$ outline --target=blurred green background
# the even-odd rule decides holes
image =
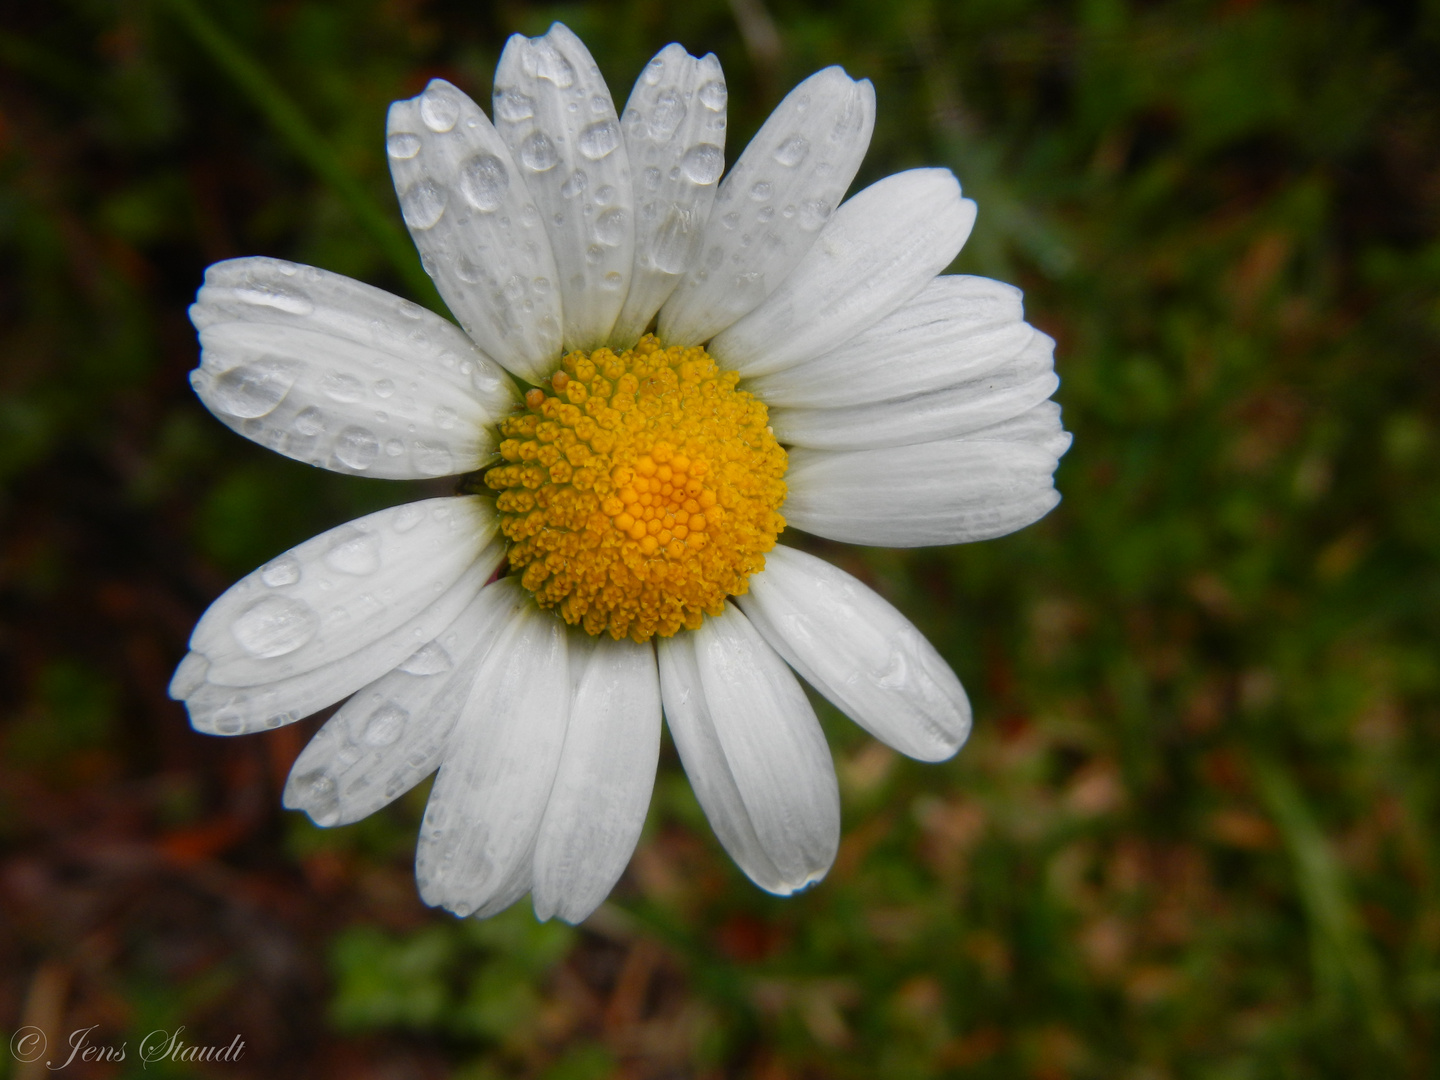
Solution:
[[[30,1024],[132,1048],[126,1063],[72,1066],[62,1075],[407,1078],[1181,1078],[1426,1077],[1440,1074],[1440,238],[1440,4],[970,0],[627,0],[590,4],[421,0],[50,0],[0,9],[0,1028]],[[308,262],[431,302],[399,223],[382,148],[385,107],[442,75],[488,104],[493,68],[508,33],[540,34],[556,18],[586,39],[621,102],[646,59],[670,40],[720,55],[730,84],[730,159],[793,82],[832,62],[876,83],[880,119],[857,188],[901,167],[948,165],[980,205],[979,227],[955,267],[1021,284],[1030,320],[1058,339],[1059,398],[1076,441],[1056,477],[1065,502],[1038,526],[988,544],[901,553],[850,549],[789,536],[873,583],[933,639],[972,692],[977,730],[954,762],[926,767],[897,757],[822,706],[842,782],[845,840],[830,878],[805,896],[781,901],[751,887],[714,842],[668,743],[642,846],[612,900],[582,928],[536,924],[526,902],[488,923],[459,922],[420,905],[409,868],[424,789],[365,823],[327,832],[278,807],[287,766],[318,722],[229,742],[194,734],[164,689],[196,616],[235,577],[308,535],[422,489],[323,474],[252,446],[206,415],[185,383],[198,351],[184,312],[210,261],[256,253]],[[144,1033],[184,1025],[192,1043],[247,1042],[238,1063],[143,1068],[134,1049]],[[21,1067],[0,1050],[0,1076],[44,1075]]]

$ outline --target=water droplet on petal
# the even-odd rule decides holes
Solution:
[[[392,526],[395,532],[402,534],[411,530],[423,520],[424,512],[418,504],[411,503],[404,506],[396,512],[392,522]]]
[[[449,654],[438,642],[432,641],[423,646],[398,666],[398,670],[412,675],[423,676],[436,674],[450,670],[453,666],[453,661]]]
[[[387,154],[392,158],[402,160],[408,160],[414,158],[422,147],[422,140],[416,134],[405,132],[397,132],[389,135],[386,141]]]
[[[561,187],[561,195],[566,198],[574,198],[585,190],[588,185],[588,175],[582,170],[576,170],[564,183]]]
[[[354,403],[364,396],[364,387],[360,380],[348,374],[335,372],[326,375],[321,382],[321,390],[328,397],[337,402],[344,403]]]
[[[245,419],[252,419],[264,416],[274,410],[286,396],[294,383],[296,376],[292,368],[280,363],[262,361],[233,368],[216,377],[212,385],[212,396],[216,407],[227,415]]]
[[[323,414],[316,408],[312,406],[306,408],[296,415],[292,423],[295,431],[303,437],[310,438],[317,436],[325,430]]]
[[[495,109],[502,120],[516,122],[533,117],[535,109],[535,101],[515,88],[498,91],[495,98]]]
[[[392,396],[395,390],[395,385],[393,381],[389,379],[379,379],[373,385],[373,390],[376,395],[383,399],[387,399]]]
[[[687,111],[684,101],[672,91],[660,95],[652,109],[650,116],[651,136],[658,142],[669,141],[685,118]]]
[[[647,85],[653,86],[659,82],[664,72],[665,62],[662,57],[656,56],[647,64],[642,73],[642,78]]]
[[[561,89],[567,88],[574,84],[575,73],[572,65],[551,42],[542,39],[528,41],[529,46],[522,55],[522,65],[527,75],[542,78],[552,82]]]
[[[334,447],[334,456],[342,464],[357,471],[366,469],[377,457],[380,447],[378,438],[369,430],[356,426],[350,426],[341,431],[336,439]]]
[[[773,185],[768,181],[762,180],[753,185],[750,191],[750,198],[755,201],[762,202],[767,200],[773,196]]]
[[[689,149],[681,160],[680,167],[685,176],[694,183],[704,185],[712,184],[720,177],[724,164],[723,150],[713,144],[703,143]]]
[[[337,571],[357,576],[363,576],[375,572],[381,565],[379,536],[350,527],[344,530],[333,539],[324,557],[325,564]]]
[[[696,234],[693,228],[693,214],[677,206],[673,206],[657,233],[652,254],[652,260],[656,268],[666,273],[674,274],[683,271],[687,266]]]
[[[437,133],[443,133],[451,130],[458,119],[461,107],[455,91],[449,87],[433,81],[421,95],[419,109],[422,120],[429,129]]]
[[[611,246],[617,246],[623,242],[627,234],[628,221],[626,210],[615,208],[606,211],[598,217],[595,223],[595,236],[604,244]]]
[[[447,198],[445,191],[431,180],[421,180],[402,193],[400,197],[402,216],[409,227],[422,230],[431,228],[439,221],[445,211]]]
[[[623,275],[616,271],[610,271],[603,276],[602,285],[606,289],[614,291],[620,289],[624,284],[625,279]]]
[[[779,144],[773,155],[776,161],[787,167],[794,167],[800,164],[808,154],[809,146],[808,140],[799,135],[792,135]]]
[[[401,734],[410,717],[410,713],[393,702],[387,702],[374,711],[367,720],[361,737],[362,741],[372,747],[383,747],[393,744]]]
[[[467,284],[478,284],[483,280],[484,276],[482,269],[474,263],[465,255],[460,255],[456,261],[455,266],[456,276],[463,282]]]
[[[417,471],[430,476],[446,476],[456,473],[453,456],[449,449],[443,445],[435,443],[417,442],[413,448],[412,457]]]
[[[522,162],[527,168],[537,172],[547,171],[555,166],[559,159],[555,146],[551,139],[542,132],[536,131],[523,141],[520,152]]]
[[[265,284],[251,284],[236,290],[236,297],[243,302],[273,308],[291,314],[304,316],[314,312],[314,302],[297,290],[284,289],[276,286]]]
[[[699,99],[705,107],[713,111],[720,111],[726,107],[728,95],[726,87],[723,81],[716,80],[707,83],[700,88],[698,92]]]
[[[620,136],[618,124],[612,118],[588,125],[579,133],[578,144],[581,154],[591,160],[601,160],[611,153],[619,146]]]
[[[261,581],[267,586],[277,588],[293,584],[301,578],[301,567],[297,557],[287,553],[266,564],[260,572]]]
[[[831,209],[827,203],[817,200],[808,200],[800,204],[798,208],[798,223],[803,230],[814,231],[822,227],[830,215]]]
[[[308,604],[291,597],[268,595],[249,606],[236,619],[231,628],[232,635],[245,651],[256,657],[271,658],[285,655],[298,649],[313,638],[320,626],[318,615]]]
[[[508,171],[498,157],[488,154],[482,154],[470,158],[461,165],[459,184],[462,195],[476,208],[485,212],[493,211],[500,206],[509,185]]]

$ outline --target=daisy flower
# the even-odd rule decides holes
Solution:
[[[664,717],[698,799],[726,850],[759,887],[787,895],[822,878],[838,849],[839,800],[832,758],[797,674],[878,739],[921,761],[948,759],[968,735],[971,707],[950,667],[902,615],[853,576],[775,539],[787,525],[836,541],[891,546],[950,544],[1000,536],[1040,518],[1058,502],[1051,474],[1070,441],[1054,402],[1053,341],[1024,322],[1019,291],[983,277],[939,276],[967,239],[977,210],[947,169],[914,169],[883,179],[842,202],[869,143],[874,119],[874,89],[833,66],[810,76],[786,97],[723,178],[727,93],[718,60],[669,45],[645,67],[621,115],[585,45],[559,23],[541,38],[511,37],[498,64],[493,121],[464,93],[441,79],[389,109],[386,148],[403,215],[427,270],[460,325],[353,279],[269,258],[239,258],[210,267],[191,313],[203,351],[191,383],[206,406],[233,430],[284,455],[337,472],[400,479],[460,476],[460,494],[384,509],[309,540],[254,571],[218,598],[198,623],[170,688],[200,732],[229,736],[279,727],[347,698],[295,761],[283,798],[323,827],[357,821],[438,771],[418,839],[416,873],[422,899],[461,915],[491,915],[531,892],[537,917],[581,921],[601,903],[625,868],[647,815]]]

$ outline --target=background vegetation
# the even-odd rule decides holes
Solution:
[[[184,1068],[142,1070],[133,1048],[145,1032],[182,1025],[193,1042],[247,1041],[244,1058],[203,1074],[230,1077],[759,1077],[1193,1078],[1428,1077],[1440,1070],[1440,239],[1440,7],[1435,3],[972,0],[627,0],[590,4],[421,0],[49,0],[0,12],[0,1025],[129,1041],[130,1060],[68,1075],[190,1075]],[[317,722],[229,742],[195,735],[163,691],[196,616],[232,579],[310,534],[422,490],[320,473],[253,447],[206,416],[184,379],[198,352],[184,311],[209,262],[241,254],[283,255],[429,300],[399,226],[381,144],[385,106],[444,75],[486,103],[503,40],[559,18],[586,38],[621,101],[647,58],[671,39],[720,56],[730,82],[731,159],[791,83],[831,62],[876,83],[880,121],[857,187],[904,166],[949,165],[982,208],[976,234],[955,267],[1021,283],[1030,319],[1059,340],[1060,401],[1076,440],[1057,477],[1066,501],[1042,523],[998,542],[899,554],[800,541],[867,579],[915,619],[959,671],[976,704],[977,732],[955,761],[934,768],[902,760],[824,710],[842,781],[846,839],[829,880],[803,897],[779,901],[752,888],[717,848],[668,745],[644,841],[613,900],[582,928],[536,924],[526,904],[488,923],[458,922],[419,904],[409,868],[423,791],[363,824],[326,832],[278,806],[284,774]],[[0,1050],[0,1075],[26,1075]]]

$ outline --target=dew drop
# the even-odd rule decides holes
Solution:
[[[533,117],[535,109],[535,101],[515,88],[498,91],[495,98],[495,108],[501,119],[511,122],[516,122]]]
[[[301,578],[301,567],[298,559],[290,554],[284,554],[262,567],[260,574],[261,581],[268,587],[277,588],[293,584]]]
[[[539,215],[538,210],[532,202],[524,206],[520,213],[520,220],[522,225],[526,228],[533,228],[539,221]]]
[[[771,198],[773,194],[773,185],[768,181],[763,180],[754,184],[751,189],[749,194],[751,199],[758,202],[763,202]]]
[[[665,142],[670,140],[685,118],[687,110],[683,100],[674,92],[666,92],[657,99],[650,115],[651,136],[658,142]]]
[[[436,81],[432,81],[420,97],[420,110],[421,119],[429,129],[437,133],[449,132],[458,120],[460,109],[460,103],[452,89]]]
[[[715,80],[706,83],[699,89],[698,94],[700,101],[706,108],[718,112],[726,107],[728,95],[725,83],[719,80]]]
[[[402,215],[407,225],[413,228],[423,230],[433,227],[440,219],[446,209],[446,193],[436,184],[429,179],[419,181],[400,195]]]
[[[328,398],[341,403],[352,403],[360,400],[364,395],[364,387],[360,380],[350,375],[342,373],[329,373],[322,379],[321,390]]]
[[[794,167],[800,164],[808,154],[809,142],[801,135],[792,135],[779,144],[773,155],[775,160],[786,167]]]
[[[613,208],[602,213],[595,222],[595,236],[604,244],[611,246],[616,246],[622,243],[627,234],[628,218],[625,210],[618,208]]]
[[[483,279],[483,272],[481,268],[470,260],[467,256],[461,254],[456,261],[455,266],[456,276],[463,282],[467,284],[479,284]]]
[[[616,271],[610,271],[604,275],[602,282],[602,286],[607,289],[612,291],[620,289],[624,283],[624,276],[620,273]]]
[[[659,168],[652,166],[646,168],[643,173],[643,179],[646,189],[652,192],[657,190],[662,180],[662,174]]]
[[[391,745],[399,738],[410,717],[409,712],[393,702],[388,701],[373,712],[367,720],[360,739],[367,745],[378,748]]]
[[[457,472],[451,451],[443,445],[436,443],[418,442],[413,446],[412,457],[416,470],[427,476],[443,476],[452,475]]]
[[[392,526],[395,532],[401,534],[407,533],[423,520],[424,513],[419,504],[412,503],[403,506],[395,512],[392,522]]]
[[[646,66],[642,73],[642,77],[645,83],[652,86],[657,84],[663,76],[665,65],[664,59],[656,55]]]
[[[313,313],[315,304],[308,297],[298,291],[286,289],[266,284],[251,284],[236,290],[236,297],[243,302],[256,305],[270,307],[291,314],[303,316]]]
[[[319,629],[319,617],[309,605],[292,597],[269,595],[248,606],[235,620],[231,628],[232,635],[244,650],[253,656],[261,658],[271,658],[285,655],[295,651],[311,640]]]
[[[552,82],[561,89],[567,88],[574,84],[575,76],[574,68],[552,43],[542,38],[528,42],[529,47],[523,54],[522,65],[526,74],[532,77],[542,78]]]
[[[599,160],[605,158],[618,147],[620,140],[619,126],[614,119],[607,119],[588,125],[579,133],[578,144],[581,154],[591,160]]]
[[[822,227],[830,215],[831,210],[827,203],[817,200],[807,200],[799,205],[797,222],[801,228],[807,231],[815,231]]]
[[[233,368],[217,377],[211,386],[215,406],[226,415],[244,419],[252,419],[264,416],[273,411],[287,395],[295,381],[295,373],[289,366],[276,363],[258,362]]]
[[[379,379],[373,385],[373,390],[376,395],[383,399],[387,399],[392,396],[395,390],[395,385],[393,381],[389,379]]]
[[[325,430],[323,414],[316,408],[312,406],[304,409],[294,418],[293,427],[298,434],[308,438],[317,436]]]
[[[461,193],[472,206],[484,212],[492,212],[500,206],[509,185],[508,171],[498,157],[488,154],[480,154],[468,159],[461,165],[459,184]]]
[[[671,208],[655,237],[652,260],[656,268],[666,273],[675,274],[684,270],[688,264],[696,234],[692,228],[693,214],[675,205]]]
[[[227,706],[212,717],[211,724],[216,734],[223,735],[236,735],[242,733],[244,726],[244,719],[239,711],[231,707]]]
[[[441,673],[450,670],[453,666],[453,661],[448,652],[435,640],[424,645],[398,666],[398,670],[412,675],[425,676]]]
[[[389,135],[386,141],[387,154],[392,158],[400,160],[408,160],[414,158],[422,147],[422,141],[417,135],[407,132],[397,132]]]
[[[380,447],[377,437],[370,430],[357,426],[350,426],[341,431],[336,439],[334,447],[334,456],[342,464],[354,470],[363,470],[369,467],[378,455]]]
[[[576,170],[562,185],[560,191],[562,196],[566,198],[574,198],[584,191],[588,184],[588,175],[582,170]]]
[[[702,185],[713,184],[723,172],[724,159],[723,152],[720,147],[706,142],[690,148],[683,157],[680,164],[681,171],[691,182]]]
[[[536,131],[523,141],[520,152],[521,160],[526,167],[537,172],[548,171],[558,163],[558,154],[552,140],[542,132]]]
[[[387,456],[393,458],[397,458],[403,455],[404,451],[404,442],[399,438],[392,438],[386,442],[384,450]]]
[[[324,556],[324,561],[331,569],[356,576],[364,576],[375,572],[381,565],[379,536],[353,528],[344,530],[332,540]]]

